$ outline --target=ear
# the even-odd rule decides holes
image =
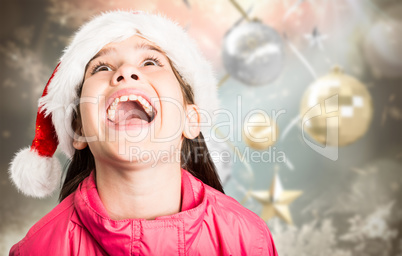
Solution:
[[[199,135],[200,131],[200,117],[199,108],[197,105],[193,104],[188,104],[186,110],[186,115],[184,128],[183,133],[184,136],[189,139],[193,139]]]
[[[88,143],[86,142],[84,137],[79,135],[78,134],[74,132],[73,147],[78,150],[81,150],[87,147]],[[83,134],[82,128],[81,130],[81,134]]]

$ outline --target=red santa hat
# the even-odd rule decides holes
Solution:
[[[13,182],[21,192],[26,195],[40,198],[50,195],[59,186],[62,172],[60,164],[54,154],[58,146],[70,159],[74,153],[73,142],[72,118],[79,98],[77,91],[83,80],[85,67],[90,60],[95,55],[108,43],[121,41],[137,34],[159,46],[163,50],[183,79],[193,89],[195,102],[204,113],[201,117],[202,126],[201,130],[206,136],[214,120],[213,110],[218,109],[217,83],[210,64],[202,55],[196,44],[178,24],[162,15],[120,10],[100,14],[87,23],[78,30],[69,46],[65,49],[60,61],[48,82],[40,99],[37,116],[35,137],[31,146],[19,151],[11,162],[10,169],[10,175]]]

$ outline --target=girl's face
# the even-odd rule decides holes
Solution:
[[[87,65],[80,102],[82,132],[96,160],[103,162],[108,161],[113,163],[130,162],[140,162],[144,164],[153,164],[157,160],[171,160],[172,154],[179,153],[184,130],[188,121],[198,121],[198,108],[194,105],[184,106],[183,96],[179,83],[165,54],[155,45],[151,42],[138,36],[133,36],[123,41],[106,45]],[[86,143],[74,141],[74,148],[81,149],[85,147]],[[193,137],[198,135],[197,129],[192,128]]]

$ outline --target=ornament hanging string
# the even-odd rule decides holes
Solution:
[[[299,52],[297,48],[286,39],[286,41],[289,47],[292,51],[304,65],[306,68],[310,73],[315,80],[318,78],[318,77],[314,69],[309,63],[305,57]]]
[[[224,75],[219,81],[217,85],[218,89],[220,87],[229,79],[230,75],[228,73]]]
[[[251,20],[248,16],[248,15],[240,5],[234,0],[229,0],[233,5],[243,16],[247,21],[251,21]]]

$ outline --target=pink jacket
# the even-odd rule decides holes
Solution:
[[[158,217],[154,220],[136,219],[129,219],[117,221],[110,219],[98,195],[94,179],[93,173],[81,183],[76,191],[65,199],[31,228],[25,237],[11,248],[10,255],[160,255],[261,255],[278,256],[270,232],[264,221],[254,213],[241,205],[234,199],[206,185],[187,171],[182,168],[182,207],[181,212],[168,216]]]

